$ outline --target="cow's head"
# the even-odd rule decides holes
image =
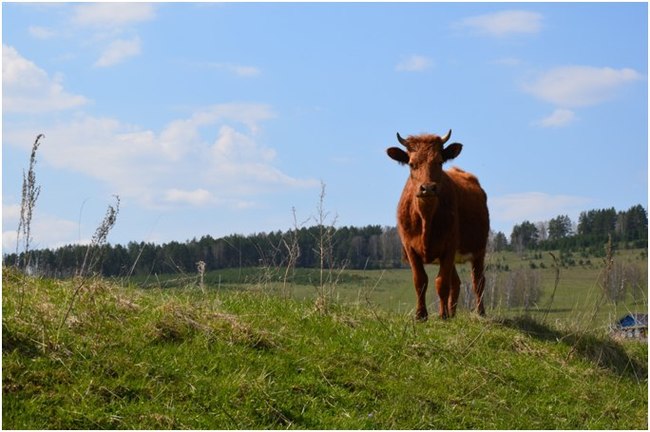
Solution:
[[[419,204],[426,204],[432,211],[437,205],[437,199],[443,186],[441,181],[443,173],[442,167],[445,162],[458,156],[462,149],[462,144],[454,143],[445,146],[451,135],[451,129],[445,136],[429,135],[409,136],[406,140],[397,133],[397,139],[407,150],[396,147],[387,148],[387,155],[401,164],[408,164],[410,168],[410,178],[415,196]]]

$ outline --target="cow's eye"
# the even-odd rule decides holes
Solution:
[[[415,167],[415,163],[411,162],[408,163],[408,164],[411,169],[414,169]]]

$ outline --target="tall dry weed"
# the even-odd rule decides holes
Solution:
[[[41,190],[40,186],[36,182],[36,175],[35,171],[36,161],[36,153],[40,144],[41,139],[44,138],[44,134],[38,134],[32,146],[28,171],[23,173],[22,192],[19,223],[17,232],[16,245],[17,266],[26,270],[30,269],[30,263],[31,227],[34,209]],[[21,266],[21,261],[19,253],[21,241],[20,243],[20,237],[22,233],[23,254],[24,260]]]
[[[325,209],[326,184],[321,181],[321,189],[314,219],[317,224],[318,232],[316,239],[316,252],[319,262],[319,280],[316,289],[317,293],[316,308],[320,313],[328,313],[330,303],[334,300],[336,288],[339,282],[342,273],[346,267],[346,262],[335,264],[334,253],[335,241],[334,237],[336,230],[335,228],[338,217],[336,215],[330,219],[330,212]]]
[[[120,199],[118,195],[113,195],[116,201],[115,206],[109,205],[103,220],[97,228],[86,251],[82,265],[78,273],[78,276],[83,277],[99,263],[101,256],[101,248],[106,242],[109,233],[116,223],[118,212],[119,214]]]
[[[87,284],[89,280],[88,273],[99,263],[101,255],[101,248],[106,242],[109,233],[114,226],[116,222],[119,211],[120,197],[114,194],[116,201],[115,206],[109,205],[104,218],[96,230],[86,251],[83,263],[76,277],[76,286],[68,303],[66,311],[61,320],[57,332],[57,337],[67,320],[73,308],[76,299],[80,292]]]

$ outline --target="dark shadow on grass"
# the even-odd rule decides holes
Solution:
[[[2,354],[8,354],[17,350],[20,355],[29,358],[34,358],[41,354],[36,342],[23,335],[21,335],[11,330],[3,322],[2,331]]]
[[[528,316],[495,320],[499,324],[523,332],[541,341],[561,343],[572,348],[569,355],[576,355],[598,366],[609,370],[621,376],[632,378],[638,381],[647,380],[648,372],[647,364],[638,361],[629,357],[622,345],[618,342],[608,337],[601,337],[584,332],[566,332],[555,329]]]

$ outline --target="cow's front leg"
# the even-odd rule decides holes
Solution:
[[[426,321],[428,317],[428,312],[426,306],[426,293],[428,286],[428,277],[426,273],[422,259],[417,253],[411,251],[407,255],[412,272],[414,285],[417,297],[416,316],[416,320],[421,321]]]

